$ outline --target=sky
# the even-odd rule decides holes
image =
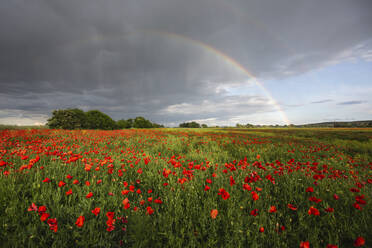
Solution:
[[[13,0],[0,2],[0,124],[33,125],[45,124],[54,109],[79,108],[85,111],[97,109],[109,115],[116,120],[142,116],[154,122],[170,126],[178,126],[180,122],[195,121],[209,125],[261,124],[266,125],[301,124],[334,121],[372,120],[372,1],[366,0],[153,0],[31,0]]]

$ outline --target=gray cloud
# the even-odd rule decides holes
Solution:
[[[323,99],[325,100],[313,101],[312,100],[311,104],[320,104],[334,101],[331,99]]]
[[[352,101],[348,101],[337,103],[339,105],[353,105],[365,103],[367,101],[361,101],[356,100]]]
[[[15,0],[2,2],[0,10],[0,29],[2,34],[0,38],[0,109],[25,111],[36,119],[56,108],[79,107],[85,109],[100,109],[116,119],[143,115],[158,122],[174,122],[187,119],[218,118],[228,114],[232,118],[247,112],[252,113],[271,112],[270,98],[253,105],[251,100],[260,98],[254,94],[239,98],[239,105],[231,100],[221,86],[247,81],[247,76],[224,58],[205,46],[207,44],[236,60],[255,75],[263,79],[280,78],[302,73],[332,63],[357,56],[368,59],[371,49],[369,41],[372,37],[372,25],[371,2],[367,0],[291,1],[199,0],[179,1],[169,0],[107,1],[81,0],[50,1],[40,0],[31,1]],[[222,107],[219,111],[206,107],[203,103]],[[174,109],[187,114],[163,112]],[[237,108],[223,109],[228,103]]]

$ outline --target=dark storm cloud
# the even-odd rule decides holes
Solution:
[[[247,76],[222,58],[193,40],[205,43],[232,57],[254,74],[262,78],[278,78],[305,72],[333,62],[355,56],[358,51],[366,49],[372,36],[372,25],[371,2],[367,0],[297,1],[194,0],[182,1],[167,0],[105,1],[83,0],[41,0],[29,1],[15,0],[0,2],[0,109],[28,112],[35,117],[47,113],[56,108],[79,107],[83,109],[100,109],[116,119],[143,115],[158,122],[175,121],[179,118],[218,118],[229,113],[239,116],[236,106],[219,86],[229,84],[235,84],[246,80]],[[253,95],[240,98],[239,110],[253,113],[273,110],[266,104],[259,105],[249,99],[258,99]],[[174,106],[184,107],[182,116],[168,111]],[[203,103],[203,99],[213,107],[192,108]],[[212,106],[225,106],[221,111]]]
[[[367,101],[361,101],[356,100],[352,101],[347,101],[338,103],[338,105],[353,105],[365,103]]]

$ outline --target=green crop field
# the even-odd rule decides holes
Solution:
[[[0,246],[5,247],[350,247],[357,246],[372,247],[372,129],[230,129],[136,129],[109,131],[77,130],[73,131],[41,129],[35,130],[0,130]]]

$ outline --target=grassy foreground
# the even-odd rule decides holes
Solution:
[[[41,129],[37,130],[0,130],[0,245],[4,247],[237,247],[351,247],[355,246],[372,247],[372,129],[237,129],[225,130],[205,129],[201,130],[169,129],[109,131],[71,131]]]

